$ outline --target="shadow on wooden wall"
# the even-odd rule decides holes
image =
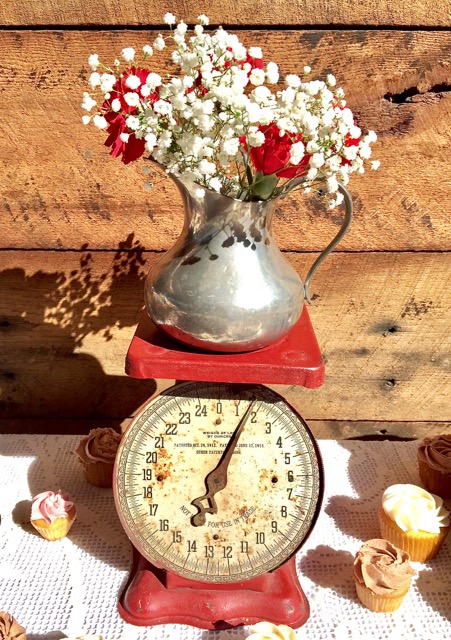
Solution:
[[[116,332],[126,327],[134,327],[141,303],[144,274],[143,246],[135,240],[133,232],[119,246],[107,270],[101,271],[96,263],[96,255],[84,249],[77,254],[78,265],[68,271],[64,253],[58,253],[62,268],[55,270],[55,259],[49,261],[50,272],[40,269],[29,274],[30,264],[0,271],[0,281],[9,284],[3,289],[10,292],[0,303],[0,334],[4,347],[0,356],[0,375],[2,391],[0,406],[0,417],[11,420],[48,417],[51,423],[52,418],[110,419],[119,425],[123,416],[132,414],[155,389],[154,381],[143,382],[108,373],[99,361],[83,347],[90,336],[96,336],[104,346],[104,352],[109,350]],[[124,287],[130,289],[129,296],[124,296]],[[124,299],[130,302],[130,306],[124,305]]]

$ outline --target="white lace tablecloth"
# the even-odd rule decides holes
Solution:
[[[125,624],[117,612],[117,597],[127,576],[131,557],[131,546],[120,525],[116,514],[111,490],[94,488],[84,480],[79,463],[73,453],[80,437],[66,436],[0,435],[0,519],[0,609],[12,613],[27,630],[29,640],[52,640],[81,633],[99,633],[107,640],[229,640],[246,638],[249,629],[241,628],[228,631],[207,631],[181,625],[167,625],[144,628]],[[357,601],[352,573],[353,558],[363,541],[379,536],[377,510],[382,492],[387,486],[399,482],[419,483],[416,460],[416,442],[319,441],[326,475],[326,489],[322,512],[312,534],[297,557],[301,583],[310,603],[311,613],[309,621],[295,633],[299,640],[441,640],[451,637],[451,534],[435,560],[425,564],[413,563],[419,574],[401,608],[393,614],[372,613]],[[68,537],[51,544],[36,534],[27,522],[30,498],[41,491],[63,489],[72,495],[78,511],[77,519]]]

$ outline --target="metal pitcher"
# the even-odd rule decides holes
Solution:
[[[304,284],[295,270],[277,247],[271,228],[273,215],[278,199],[254,202],[244,202],[207,190],[203,190],[196,184],[171,176],[177,185],[183,199],[185,211],[184,227],[176,243],[152,268],[146,280],[145,289],[146,308],[153,321],[170,336],[193,347],[220,352],[243,352],[261,349],[281,339],[299,319],[305,300],[310,301],[310,284],[315,271],[348,230],[352,217],[352,201],[346,189],[340,185],[346,209],[345,219],[340,231],[312,265]]]

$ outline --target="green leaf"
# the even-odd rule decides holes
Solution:
[[[258,172],[255,177],[254,181],[251,187],[251,193],[256,196],[264,200],[268,199],[271,195],[273,191],[276,186],[279,179],[275,174],[266,175],[266,176]]]

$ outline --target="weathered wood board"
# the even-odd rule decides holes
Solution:
[[[145,174],[141,163],[128,167],[109,157],[103,143],[103,134],[81,124],[81,95],[90,71],[86,62],[88,53],[96,51],[106,60],[112,60],[124,46],[132,43],[138,47],[148,41],[148,33],[140,31],[4,31],[0,33],[0,93],[2,101],[0,169],[1,248],[13,248],[116,249],[129,231],[148,250],[161,250],[170,246],[181,228],[182,214],[177,192],[167,178],[148,191],[152,175]],[[382,163],[379,171],[353,177],[350,186],[356,210],[353,228],[339,249],[344,250],[449,250],[449,151],[451,139],[451,68],[449,64],[451,49],[451,32],[429,31],[319,31],[241,31],[243,41],[261,46],[269,59],[278,60],[284,73],[299,70],[308,62],[321,77],[332,68],[349,95],[349,102],[363,128],[375,128],[380,138],[374,153]],[[307,203],[302,196],[290,197],[281,204],[274,228],[282,248],[294,251],[320,250],[336,232],[341,213],[337,210],[330,212],[316,198]]]
[[[13,251],[0,253],[0,350],[1,418],[121,418],[131,415],[155,390],[155,382],[130,380],[123,373],[124,358],[141,310],[143,277],[158,255],[138,249],[112,253]],[[449,421],[450,344],[448,312],[451,292],[444,284],[451,278],[451,263],[446,253],[335,253],[318,273],[312,287],[316,295],[310,313],[326,363],[326,382],[320,390],[308,390],[285,386],[276,388],[309,420],[438,422]],[[287,254],[298,271],[304,272],[314,254]]]
[[[212,24],[271,25],[321,24],[326,25],[396,25],[449,26],[451,22],[450,6],[446,0],[433,1],[429,0],[380,0],[374,2],[355,0],[283,0],[276,2],[269,0],[260,0],[257,4],[250,0],[210,2],[203,0],[188,0],[181,3],[176,0],[148,0],[144,1],[128,0],[99,0],[93,3],[80,0],[63,0],[59,2],[52,0],[15,0],[1,4],[0,10],[0,24],[5,25],[31,24],[36,25],[142,25],[161,24],[165,13],[169,10],[188,23],[193,23],[201,13],[207,13]]]

